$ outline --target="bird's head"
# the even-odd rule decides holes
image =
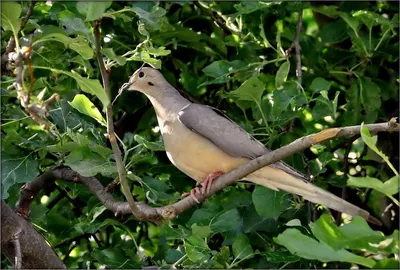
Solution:
[[[158,89],[158,91],[163,88],[162,86],[166,81],[162,75],[159,71],[153,68],[149,67],[143,67],[134,72],[134,74],[130,77],[129,81],[125,87],[125,90],[135,90],[146,94],[150,94]]]
[[[141,67],[133,73],[133,75],[129,78],[129,82],[122,85],[117,96],[112,103],[114,103],[119,96],[126,90],[130,91],[132,90],[141,92],[145,94],[150,97],[155,97],[161,95],[170,91],[175,91],[173,87],[170,85],[159,71],[151,67]]]

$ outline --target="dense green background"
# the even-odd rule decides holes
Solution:
[[[104,111],[107,99],[101,86],[101,78],[94,52],[93,22],[102,16],[102,50],[107,66],[111,69],[110,84],[114,97],[118,89],[143,62],[157,66],[170,83],[192,100],[217,107],[270,148],[276,149],[300,137],[327,128],[387,121],[399,113],[399,79],[398,6],[397,2],[287,2],[109,2],[81,3],[60,1],[50,5],[39,1],[19,40],[20,47],[29,45],[29,34],[35,32],[31,60],[36,81],[31,86],[29,72],[25,71],[25,88],[32,87],[31,100],[39,104],[54,93],[59,93],[62,99],[51,107],[47,119],[52,125],[50,131],[41,129],[21,107],[15,91],[5,90],[15,79],[11,71],[3,70],[1,83],[2,175],[2,197],[14,208],[21,184],[31,181],[39,174],[58,164],[65,164],[83,175],[95,175],[105,186],[117,177],[111,149],[105,137]],[[32,205],[31,221],[55,249],[69,269],[105,266],[112,268],[134,268],[152,265],[185,268],[350,268],[352,264],[370,268],[398,268],[398,261],[393,256],[398,253],[398,209],[395,205],[398,191],[398,134],[379,134],[377,145],[395,166],[395,171],[364,143],[363,138],[339,139],[298,153],[284,161],[306,174],[313,175],[316,184],[366,209],[384,221],[384,227],[375,227],[358,218],[352,220],[337,218],[338,224],[348,223],[338,228],[322,206],[312,205],[295,196],[252,185],[240,184],[228,188],[170,222],[159,227],[149,222],[137,222],[131,217],[114,218],[83,185],[58,181],[55,185],[41,193]],[[181,193],[193,187],[194,182],[171,165],[164,152],[153,109],[141,93],[125,93],[115,102],[114,113],[117,134],[123,139],[126,167],[131,173],[129,179],[134,197],[151,205],[164,205],[177,201]],[[10,37],[18,31],[20,20],[27,12],[29,2],[2,2],[2,55]],[[300,40],[303,76],[301,86],[297,80],[295,51],[287,58],[284,53],[294,42],[299,11],[303,13],[303,29]],[[124,200],[119,187],[111,193],[117,198]],[[395,216],[389,211],[380,216],[391,202]],[[2,268],[11,265],[3,259]]]

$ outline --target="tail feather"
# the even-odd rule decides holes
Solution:
[[[370,213],[320,188],[305,180],[297,178],[281,170],[269,167],[264,167],[245,178],[251,182],[264,186],[273,190],[281,190],[301,196],[305,199],[314,203],[320,204],[331,209],[346,213],[353,216],[360,216],[372,223],[377,225],[381,225],[381,222],[369,214]]]

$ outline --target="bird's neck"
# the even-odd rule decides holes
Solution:
[[[177,114],[186,106],[192,102],[181,96],[179,92],[171,86],[169,89],[164,89],[155,95],[147,95],[154,108],[158,119],[159,125],[162,122],[175,120],[177,118]]]

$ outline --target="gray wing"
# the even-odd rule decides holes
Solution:
[[[178,114],[178,118],[182,124],[191,130],[207,138],[224,151],[232,156],[239,157],[244,157],[252,159],[270,152],[266,147],[220,111],[212,107],[200,104],[192,103],[181,110]],[[306,177],[285,163],[280,161],[270,165],[271,166],[278,168],[292,175],[305,179]]]

